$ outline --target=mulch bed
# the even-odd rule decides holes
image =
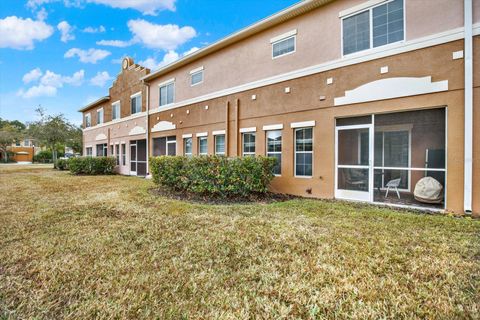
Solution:
[[[150,188],[150,193],[154,195],[161,196],[176,200],[186,201],[194,203],[205,204],[222,205],[243,204],[256,203],[265,204],[278,202],[282,202],[299,198],[298,196],[268,192],[264,194],[253,194],[248,197],[231,197],[229,198],[206,196],[191,193],[177,192],[170,190],[159,188]]]

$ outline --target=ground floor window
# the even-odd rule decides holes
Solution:
[[[223,135],[215,135],[215,155],[225,155],[225,135],[221,134]]]
[[[243,133],[242,136],[242,153],[243,157],[250,156],[255,156],[255,146],[256,134],[254,133]]]
[[[153,156],[162,156],[166,155],[175,156],[176,154],[176,136],[170,136],[168,137],[154,138],[153,141]]]
[[[274,175],[280,175],[281,173],[282,148],[282,130],[276,130],[274,131],[267,131],[266,135],[267,143],[267,157],[271,157],[276,158],[276,164],[273,171]]]
[[[313,128],[299,128],[295,130],[295,176],[302,177],[311,177],[313,170]]]
[[[110,145],[110,154],[109,155],[113,157],[114,155],[114,145]]]
[[[198,154],[201,155],[207,155],[208,153],[208,141],[207,137],[198,137]]]
[[[192,156],[193,148],[193,142],[191,137],[189,138],[184,138],[184,155],[188,157],[190,157]]]
[[[117,166],[120,165],[120,145],[118,144],[115,145],[115,150],[116,164]]]
[[[86,147],[86,156],[90,157],[94,154],[91,153],[93,152],[92,147]]]
[[[126,164],[126,144],[124,143],[121,144],[122,161],[122,166],[125,166]]]
[[[96,147],[96,156],[98,157],[107,156],[107,148],[108,148],[106,143],[104,144],[97,144]]]

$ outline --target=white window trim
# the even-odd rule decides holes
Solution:
[[[130,96],[130,98],[134,98],[138,96],[141,96],[142,94],[142,92],[140,91],[136,93],[135,93]]]
[[[191,134],[187,135],[183,135],[182,137],[183,141],[183,152],[184,156],[192,156],[193,154],[193,139]],[[187,153],[186,150],[186,145],[185,140],[188,140],[186,139],[191,139],[191,152]]]
[[[177,144],[176,140],[168,140],[168,137],[166,137],[166,155],[168,156],[172,156],[169,153],[169,144],[175,144],[175,156],[177,153],[177,149],[176,151]]]
[[[197,150],[198,148],[198,154],[201,155],[208,155],[208,137],[206,135],[198,136],[197,134],[197,139],[198,145]],[[201,146],[200,141],[203,140],[204,138],[207,142],[207,151],[206,153],[202,153],[200,152],[200,148]]]
[[[383,3],[389,1],[387,0],[370,0],[350,8],[343,10],[339,13],[339,18],[344,18],[344,17],[353,15],[359,12],[364,11],[369,8]]]
[[[281,124],[282,128],[277,129],[263,130],[267,131],[265,134],[265,149],[266,147],[265,154],[268,158],[269,156],[269,154],[280,154],[281,158],[283,158],[282,152],[283,152],[283,132],[281,132],[282,139],[281,144],[282,151],[279,152],[280,151],[269,152],[268,149],[268,131],[282,131],[283,127]],[[281,177],[281,173],[279,174],[274,174],[274,176],[279,177]],[[280,172],[282,172],[282,165],[281,165],[283,161],[280,164]],[[264,128],[266,127],[265,125]]]
[[[120,114],[121,110],[121,104],[120,100],[118,100],[116,101],[111,104],[112,108],[112,121],[115,120],[117,120],[121,118]],[[119,110],[117,117],[115,118],[113,118],[113,113],[114,115],[113,108],[117,106],[118,104],[118,112]]]
[[[284,40],[293,36],[297,35],[297,29],[293,29],[293,30],[287,32],[283,34],[277,36],[270,39],[270,43],[273,44],[282,40]],[[387,0],[383,0],[385,1]]]
[[[105,123],[104,118],[104,111],[103,107],[98,109],[97,110],[97,125],[100,124],[101,124]],[[101,122],[98,121],[99,118],[98,115],[99,112],[101,112]]]
[[[242,132],[241,140],[242,148],[242,157],[249,156],[253,155],[254,157],[256,154],[256,144],[257,138],[255,134],[255,142],[254,146],[255,148],[255,152],[246,152],[245,149],[245,138],[244,140],[245,134],[251,134],[257,132],[255,131],[248,131],[246,132]]]
[[[369,6],[366,6],[351,12],[347,15],[341,16],[341,35],[340,33],[341,41],[341,54],[342,58],[354,56],[359,54],[363,55],[372,51],[379,48],[383,48],[397,44],[402,44],[406,42],[406,1],[408,0],[403,0],[403,40],[398,41],[375,47],[373,45],[373,17],[372,13],[374,8],[384,5],[395,0],[385,0],[379,1],[371,0],[367,3],[373,3]],[[343,28],[343,20],[361,13],[365,12],[369,10],[369,39],[370,47],[366,49],[354,52],[348,54],[344,54]],[[356,7],[353,7],[352,10],[356,8]]]
[[[192,138],[192,134],[183,134],[182,137],[183,139]]]
[[[272,60],[273,60],[289,55],[294,54],[296,51],[297,45],[296,38],[296,34],[279,40],[271,44],[271,48]],[[291,38],[295,39],[294,40],[294,50],[277,56],[274,56],[274,45],[280,42],[290,39]]]
[[[91,119],[91,113],[89,113],[85,115],[85,124],[86,128],[88,128],[92,126]],[[88,122],[87,120],[88,118]]]
[[[250,133],[255,132],[257,131],[256,127],[250,127],[246,128],[242,128],[240,129],[240,133]]]
[[[217,155],[225,155],[225,149],[226,145],[225,147],[226,138],[225,134],[224,134],[218,134],[214,135],[214,154]],[[217,136],[221,136],[222,135],[224,136],[224,151],[222,152],[217,152],[216,147],[217,147],[217,143],[216,142]]]
[[[215,130],[217,131],[213,131],[212,134],[213,135],[224,135],[226,134],[226,130]]]
[[[197,133],[196,135],[197,139],[199,137],[207,137],[208,136],[208,132],[204,132],[200,133]]]
[[[204,70],[204,66],[200,66],[202,67],[199,67],[190,71],[190,73],[189,71],[190,75],[192,75],[199,72]]]
[[[159,109],[160,109],[171,106],[175,104],[176,88],[175,82],[175,78],[173,78],[171,79],[161,83],[158,85],[159,95]],[[173,98],[171,103],[166,103],[168,104],[162,105],[160,104],[161,98],[161,87],[167,86],[171,84],[173,84]],[[167,91],[168,93],[168,90]]]
[[[295,128],[294,133],[294,169],[294,177],[297,178],[305,179],[309,179],[313,178],[314,168],[314,136],[313,127],[311,126],[309,127],[299,127]],[[305,154],[310,153],[312,154],[312,175],[310,176],[305,176],[297,175],[296,170],[296,155],[297,153],[301,153]],[[296,135],[297,131],[304,129],[309,129],[307,128],[312,128],[312,151],[297,151],[296,148],[296,142],[297,144]]]
[[[314,120],[310,121],[298,122],[295,122],[290,124],[290,127],[294,129],[301,128],[315,127],[316,125],[316,121]]]
[[[204,81],[204,76],[203,72],[204,73],[203,69],[201,70],[199,70],[193,73],[190,73],[190,85],[191,87],[199,85],[203,83]],[[202,79],[201,81],[196,83],[192,83],[193,76],[197,74],[200,74],[198,73],[202,73]]]
[[[262,131],[269,131],[282,130],[284,126],[282,125],[284,124],[275,124],[271,125],[264,125],[262,129],[264,130]]]

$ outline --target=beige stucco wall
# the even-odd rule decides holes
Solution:
[[[340,0],[326,5],[241,41],[160,77],[152,81],[150,100],[151,110],[159,107],[159,95],[158,84],[175,77],[176,83],[175,102],[178,102],[261,79],[310,66],[342,58],[341,45],[341,20],[338,12],[365,2],[365,0]],[[406,12],[406,41],[454,29],[463,26],[463,0],[405,0]],[[294,29],[298,29],[296,53],[272,60],[270,39]],[[204,83],[193,87],[190,86],[190,71],[204,65]],[[480,21],[480,0],[474,0],[476,21]]]

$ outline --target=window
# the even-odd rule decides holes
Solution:
[[[201,71],[197,71],[191,74],[191,86],[193,86],[199,84],[203,82],[203,70],[199,70]]]
[[[292,36],[272,43],[272,57],[275,58],[295,52],[296,40],[296,36]]]
[[[192,138],[184,138],[184,155],[189,157],[192,156],[193,147],[193,143]]]
[[[169,82],[171,83],[165,84],[160,86],[160,106],[169,105],[167,104],[172,104],[174,101],[175,83],[173,82]]]
[[[121,144],[122,161],[122,166],[125,166],[126,164],[126,144],[124,143]]]
[[[164,155],[175,156],[176,154],[176,136],[171,136],[167,137],[155,138],[153,140],[153,155],[156,156],[166,156]]]
[[[243,146],[243,151],[242,153],[244,157],[249,156],[255,156],[255,142],[256,134],[254,133],[244,133],[242,134]]]
[[[115,150],[116,164],[117,166],[120,165],[120,145],[118,144],[116,145],[115,146]]]
[[[119,101],[112,104],[112,120],[119,119],[120,119],[120,103]]]
[[[300,128],[295,130],[295,176],[302,177],[312,177],[313,155],[313,128]]]
[[[96,156],[98,157],[107,156],[107,145],[106,143],[104,144],[97,144],[96,147]]]
[[[198,154],[201,155],[207,155],[208,153],[208,141],[207,137],[199,137],[198,140]]]
[[[404,40],[404,11],[403,0],[393,0],[378,6],[373,7],[357,14],[344,18],[342,22],[343,32],[343,53],[344,55]]]
[[[98,109],[97,112],[97,124],[102,124],[104,119],[104,114],[103,107],[102,109]]]
[[[225,155],[225,135],[221,134],[222,135],[215,135],[215,155]]]
[[[91,127],[91,117],[90,113],[88,114],[86,114],[85,117],[85,126],[86,128]]]
[[[86,156],[91,157],[93,155],[92,152],[92,147],[86,147]]]
[[[267,157],[272,157],[277,159],[276,164],[273,172],[276,176],[281,174],[281,169],[282,147],[282,131],[280,130],[276,130],[274,131],[267,131]]]
[[[110,152],[109,156],[112,156],[113,158],[114,154],[114,145],[110,145]]]
[[[30,140],[26,139],[25,139],[23,144],[25,147],[29,147],[30,145]]]
[[[142,97],[141,93],[134,94],[136,95],[131,96],[131,114],[133,114],[140,113],[142,110]]]

